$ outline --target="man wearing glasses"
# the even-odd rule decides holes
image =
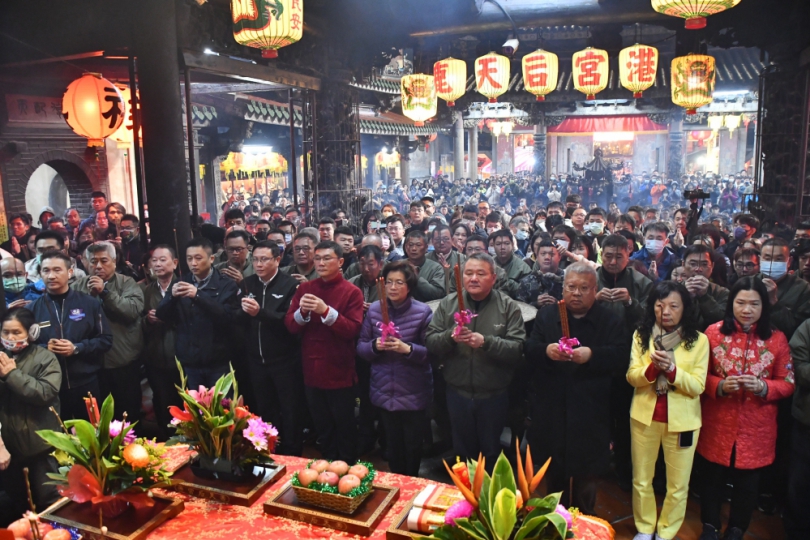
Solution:
[[[319,278],[301,283],[297,289],[285,318],[285,325],[290,332],[300,336],[305,393],[325,459],[332,460],[339,459],[354,464],[357,456],[357,428],[354,415],[356,374],[355,365],[355,341],[359,334],[363,320],[363,295],[357,287],[344,279],[341,270],[343,251],[339,244],[332,241],[322,241],[315,246],[314,262]]]
[[[743,248],[736,251],[733,256],[734,262],[733,261],[734,274],[731,281],[731,285],[737,280],[743,277],[753,276],[760,273],[760,251],[753,248]]]
[[[299,283],[304,283],[318,278],[315,261],[315,247],[319,241],[317,236],[306,231],[302,231],[295,236],[293,240],[293,258],[294,264],[281,268],[281,271],[298,280]]]
[[[254,274],[252,259],[249,249],[250,236],[245,230],[239,229],[234,229],[227,233],[225,237],[225,249],[227,260],[224,262],[216,264],[215,267],[221,274],[233,280],[240,286],[244,278]]]
[[[684,260],[684,275],[687,279],[683,282],[694,301],[693,305],[694,315],[698,317],[698,327],[702,330],[724,318],[727,303],[729,294],[729,290],[709,281],[710,277],[714,268],[712,257],[712,250],[704,244],[696,244],[691,246],[685,251]]]
[[[596,478],[609,470],[611,431],[611,380],[614,374],[626,368],[630,355],[630,337],[621,318],[597,299],[598,284],[596,271],[582,263],[576,263],[566,268],[563,290],[570,336],[578,339],[580,343],[571,354],[560,349],[558,342],[563,335],[558,305],[545,306],[539,311],[525,349],[527,362],[534,367],[531,398],[532,420],[529,437],[535,459],[542,463],[551,456],[551,465],[546,477],[550,491],[564,491],[563,500],[577,507],[584,513],[594,513],[596,499]],[[629,407],[625,412],[629,423]]]

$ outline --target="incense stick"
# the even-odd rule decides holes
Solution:
[[[459,264],[456,264],[454,268],[458,300],[459,312],[462,313],[465,309],[463,297],[463,292],[461,272]]]
[[[563,299],[558,302],[558,306],[560,317],[563,337],[570,338],[570,331],[569,329],[567,312],[565,302]]]
[[[383,322],[386,326],[390,322],[387,301],[386,291],[385,287],[384,280],[381,276],[377,281],[378,287],[378,294],[381,306],[381,311]]]

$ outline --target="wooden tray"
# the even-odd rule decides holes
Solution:
[[[244,483],[231,482],[222,480],[201,478],[195,475],[189,466],[182,467],[172,475],[172,485],[166,488],[198,498],[229,504],[249,507],[276,481],[282,478],[286,470],[286,466],[277,463],[276,467],[267,468],[261,467],[254,467],[254,472],[257,468],[264,469],[264,475]]]
[[[431,535],[425,533],[409,531],[407,522],[408,516],[413,507],[413,498],[398,516],[394,518],[391,525],[386,531],[386,540],[402,540],[423,539],[428,537]]]
[[[139,511],[130,508],[116,518],[105,518],[103,524],[108,530],[103,538],[109,540],[144,540],[148,534],[164,522],[182,512],[185,504],[180,500],[153,495],[155,504],[152,508]],[[40,514],[41,521],[55,523],[65,527],[75,528],[81,532],[83,540],[102,540],[102,535],[99,526],[99,514],[92,510],[91,504],[78,504],[64,497]]]
[[[389,486],[374,484],[370,495],[360,506],[355,513],[350,516],[326,509],[308,505],[298,500],[292,486],[288,483],[280,491],[264,504],[265,513],[353,534],[364,536],[370,536],[389,508],[397,500],[400,489]]]

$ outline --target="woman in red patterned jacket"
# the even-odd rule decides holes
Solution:
[[[726,474],[733,485],[729,522],[724,539],[742,539],[756,505],[760,471],[774,461],[777,430],[777,401],[792,395],[794,390],[794,377],[788,341],[784,334],[770,326],[770,304],[766,287],[759,278],[746,277],[739,280],[730,291],[724,320],[709,327],[706,334],[709,339],[711,354],[705,392],[702,398],[703,429],[698,442],[697,452],[702,458],[701,476],[704,483],[701,496],[701,515],[704,526],[700,540],[715,540],[719,538],[723,480]]]

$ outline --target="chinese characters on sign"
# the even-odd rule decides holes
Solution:
[[[64,126],[64,120],[61,113],[61,98],[22,95],[6,94],[6,108],[8,112],[8,119],[9,123],[25,123],[52,124],[60,126]]]
[[[537,101],[545,101],[545,95],[556,89],[558,78],[558,58],[555,54],[542,50],[538,50],[525,56],[522,61],[524,86],[527,91],[537,96]]]
[[[573,65],[574,85],[577,90],[586,94],[588,100],[594,99],[596,93],[606,89],[609,72],[608,54],[605,50],[590,48],[574,53],[573,58]]]
[[[465,62],[451,57],[434,63],[434,81],[438,97],[446,101],[449,107],[453,107],[456,100],[464,95],[466,89],[467,75],[467,68]]]
[[[510,75],[510,66],[509,59],[504,56],[494,53],[490,53],[481,57],[476,60],[476,84],[478,92],[489,98],[489,102],[496,102],[498,97],[507,91]]]
[[[644,45],[636,44],[621,50],[619,57],[619,73],[622,86],[634,93],[634,97],[638,98],[642,97],[642,92],[649,88],[654,84],[658,65],[658,51],[656,48]]]

